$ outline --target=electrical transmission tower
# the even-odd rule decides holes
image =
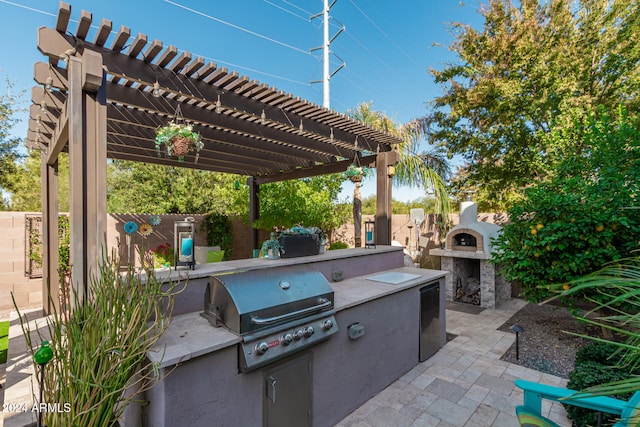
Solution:
[[[312,81],[311,83],[323,83],[323,107],[330,109],[330,79],[339,71],[347,65],[338,55],[330,51],[330,44],[345,30],[345,26],[336,20],[341,27],[330,39],[329,34],[329,12],[338,0],[335,0],[329,4],[329,0],[324,0],[324,6],[323,11],[309,17],[312,19],[322,16],[324,29],[323,45],[320,47],[311,48],[311,52],[322,49],[323,51],[323,80]],[[329,53],[331,53],[342,62],[341,64],[337,69],[330,73]]]

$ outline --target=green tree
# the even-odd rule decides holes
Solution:
[[[392,202],[392,214],[409,214],[410,210],[416,208],[422,208],[427,213],[435,213],[435,199],[427,196],[406,202],[400,201],[393,199]],[[370,195],[372,196],[365,197],[362,202],[362,213],[368,215],[375,215],[376,211],[376,195]]]
[[[493,261],[501,263],[503,272],[508,279],[522,283],[526,299],[538,301],[549,296],[547,284],[562,283],[595,271],[608,262],[627,257],[637,248],[640,240],[640,210],[638,204],[640,197],[640,117],[637,112],[630,115],[622,108],[612,113],[604,107],[587,119],[576,119],[572,128],[554,130],[546,136],[553,144],[564,145],[577,141],[583,148],[560,162],[552,178],[527,190],[526,197],[509,211],[510,222],[502,229],[502,233],[494,242]],[[597,294],[583,295],[575,294],[582,298],[598,299]]]
[[[254,226],[266,230],[289,228],[296,225],[311,226],[319,227],[329,235],[332,230],[345,223],[348,218],[348,208],[343,204],[337,203],[341,188],[342,176],[334,174],[322,176],[277,182],[261,185],[259,194],[260,210],[260,217]]]
[[[14,173],[8,177],[13,189],[11,200],[10,209],[14,211],[26,211],[41,212],[41,151],[30,149],[28,155],[24,158],[22,162],[16,164]],[[65,153],[60,153],[58,160],[58,208],[60,212],[68,212],[69,208],[69,166],[68,155]]]
[[[203,214],[214,212],[231,216],[244,215],[248,212],[248,191],[244,183],[246,178],[234,175],[136,162],[114,160],[109,163],[107,185],[108,189],[107,210],[114,213],[182,213]]]
[[[396,149],[400,154],[400,158],[395,167],[395,174],[393,182],[396,187],[403,186],[422,188],[425,192],[433,191],[435,195],[435,208],[438,214],[447,214],[451,211],[446,181],[450,174],[450,167],[441,148],[435,147],[424,148],[421,144],[424,129],[421,122],[417,120],[412,121],[406,124],[398,124],[380,112],[373,110],[371,103],[361,103],[353,110],[348,110],[346,114],[350,117],[372,127],[398,136],[402,141]],[[357,182],[354,189],[354,215],[355,235],[360,236],[358,220],[361,209],[360,190]]]
[[[16,117],[18,98],[11,94],[12,83],[6,79],[7,95],[0,95],[0,193],[14,193],[14,189],[13,182],[10,178],[16,173],[17,164],[22,156],[19,151],[21,143],[20,138],[10,136],[11,129],[20,121]],[[10,206],[10,200],[5,200],[4,194],[1,194],[1,206],[6,209]]]
[[[469,165],[468,186],[485,186],[495,199],[512,191],[518,193],[533,182],[545,179],[554,169],[554,165],[574,149],[558,151],[544,135],[559,126],[571,127],[572,117],[578,114],[587,115],[596,105],[615,106],[622,102],[632,111],[637,110],[640,100],[637,95],[640,84],[640,3],[626,0],[520,0],[492,0],[480,10],[486,22],[480,31],[457,22],[451,26],[456,38],[450,48],[457,54],[458,60],[431,72],[436,83],[442,85],[444,93],[431,102],[432,111],[421,120],[432,144],[446,148],[448,155],[461,154]]]

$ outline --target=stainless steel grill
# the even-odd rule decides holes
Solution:
[[[239,369],[243,372],[249,371],[301,350],[326,339],[338,331],[334,313],[334,293],[325,276],[307,266],[287,266],[287,267],[248,271],[235,274],[212,276],[205,295],[205,309],[203,315],[216,327],[224,326],[241,337]]]

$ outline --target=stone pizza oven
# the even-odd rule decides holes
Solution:
[[[460,222],[448,232],[446,236],[444,249],[431,249],[429,253],[441,257],[441,268],[452,273],[446,276],[446,296],[448,301],[455,301],[478,305],[484,308],[495,308],[511,296],[511,285],[499,273],[499,267],[489,262],[491,255],[491,240],[500,234],[501,227],[492,223],[478,221],[477,204],[472,201],[461,202]]]

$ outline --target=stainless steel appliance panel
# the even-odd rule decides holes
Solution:
[[[311,427],[311,355],[308,353],[268,370],[264,374],[264,383],[265,391],[263,405],[263,426],[268,427]]]
[[[435,282],[420,289],[420,325],[419,348],[419,361],[422,362],[437,352],[440,347],[441,321],[440,318],[440,286],[439,282]]]

